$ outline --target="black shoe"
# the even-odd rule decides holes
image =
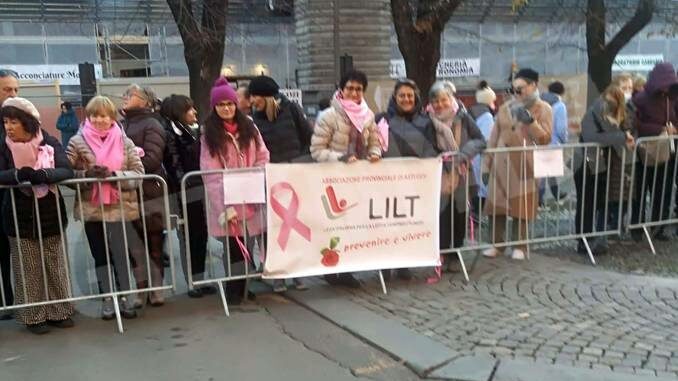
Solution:
[[[402,280],[407,281],[408,281],[412,280],[413,276],[412,271],[406,268],[402,268],[404,269],[400,269],[396,270],[397,277]]]
[[[44,322],[30,325],[26,325],[26,328],[32,333],[38,335],[42,335],[47,333],[50,332],[50,327]]]
[[[631,230],[631,236],[634,242],[639,243],[643,241],[644,235],[643,231],[640,229],[633,229],[635,230]]]
[[[338,275],[338,280],[340,285],[350,288],[356,289],[361,287],[361,285],[359,281],[350,273],[343,273]]]
[[[8,312],[0,314],[0,321],[7,320],[12,320],[14,317],[12,312]]]
[[[204,295],[212,295],[217,293],[217,288],[213,286],[202,286],[199,288]]]
[[[53,327],[60,328],[70,328],[74,327],[74,321],[70,318],[65,318],[67,319],[54,321],[55,320],[48,320],[47,323],[48,324]]]
[[[670,240],[670,237],[665,233],[664,229],[661,229],[661,228],[657,230],[653,237],[655,240],[665,242]]]
[[[188,291],[188,296],[191,298],[202,298],[204,294],[203,295],[203,291],[199,288],[195,288]]]
[[[341,285],[338,274],[326,274],[328,275],[324,275],[324,280],[329,284],[335,286]]]
[[[242,294],[238,295],[227,295],[227,301],[228,305],[237,306],[242,304],[243,300]]]

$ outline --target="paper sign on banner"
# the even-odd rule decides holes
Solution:
[[[537,178],[560,177],[564,176],[564,171],[565,167],[563,149],[549,149],[547,150],[537,150],[533,152],[534,168],[534,177]]]
[[[224,203],[226,205],[255,204],[262,204],[266,203],[265,188],[265,173],[262,171],[256,172],[228,173],[223,175]]]
[[[437,158],[385,160],[375,163],[360,161],[348,166],[344,163],[296,164],[270,164],[266,166],[268,245],[263,277],[273,279],[311,276],[336,273],[394,268],[429,267],[439,265],[439,216],[442,161]]]

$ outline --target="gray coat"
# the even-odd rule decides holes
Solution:
[[[611,122],[605,117],[605,100],[599,97],[587,112],[582,120],[580,142],[585,143],[597,143],[607,148],[599,150],[590,148],[585,150],[581,149],[575,152],[574,163],[574,170],[583,168],[585,155],[588,167],[585,172],[592,175],[597,168],[599,173],[607,173],[609,163],[610,172],[609,182],[609,192],[611,200],[619,200],[621,185],[626,182],[622,175],[622,168],[633,162],[633,153],[628,151],[625,144],[626,140],[626,132],[630,127],[629,118],[618,125]],[[625,156],[625,162],[621,161]]]
[[[458,212],[464,211],[467,204],[466,179],[468,179],[469,196],[473,197],[476,190],[476,185],[475,179],[470,171],[472,159],[483,152],[486,147],[486,142],[482,133],[476,124],[472,116],[468,113],[464,107],[460,105],[460,107],[449,128],[453,131],[456,126],[461,126],[459,135],[460,139],[457,143],[459,147],[459,158],[468,165],[469,171],[464,177],[459,179],[459,184],[454,192],[455,208]],[[440,125],[433,123],[436,130],[436,144],[441,151],[445,151],[447,147],[451,146],[453,143],[449,141],[450,134],[442,131]],[[443,176],[450,176],[452,171],[457,171],[449,163],[445,163],[443,170]]]

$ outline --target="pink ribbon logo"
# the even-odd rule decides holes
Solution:
[[[273,210],[282,220],[282,225],[277,240],[280,247],[285,251],[292,229],[293,229],[301,236],[308,241],[311,242],[311,229],[300,220],[297,216],[299,208],[299,199],[297,194],[291,185],[286,182],[281,182],[272,186],[270,191],[271,195],[270,203]],[[292,197],[288,207],[284,207],[276,198],[280,192],[288,190],[292,193]]]

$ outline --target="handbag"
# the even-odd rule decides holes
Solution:
[[[450,195],[455,192],[459,184],[460,180],[460,176],[454,165],[443,165],[443,169],[441,183],[441,195]],[[461,133],[461,123],[456,123],[454,127],[453,135],[454,139],[454,143],[456,151],[459,151],[459,146],[457,142],[459,142]],[[454,156],[452,156],[452,163],[454,163]]]
[[[666,99],[666,110],[667,114],[666,119],[666,124],[661,134],[657,135],[662,139],[658,140],[655,140],[639,145],[638,150],[641,160],[645,166],[655,166],[663,164],[669,160],[672,153],[675,152],[675,147],[672,135],[669,134],[669,131],[673,126],[670,120],[670,106],[668,96]]]

